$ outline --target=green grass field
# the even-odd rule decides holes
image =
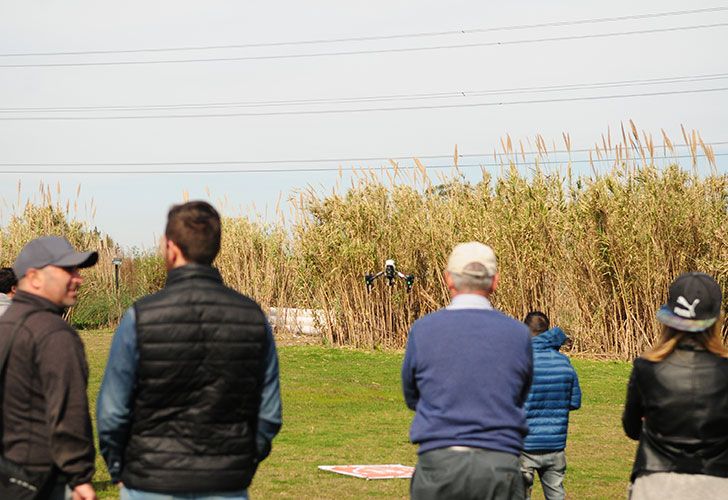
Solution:
[[[273,443],[273,453],[260,467],[250,491],[253,499],[284,498],[339,499],[346,498],[407,498],[408,480],[367,481],[316,470],[318,465],[385,463],[416,464],[416,448],[408,442],[408,429],[413,414],[404,406],[400,390],[399,371],[403,354],[394,352],[368,352],[311,346],[279,347],[284,415],[284,428]],[[584,396],[582,409],[572,414],[567,456],[569,466],[566,482],[568,497],[578,499],[601,499],[624,498],[635,447],[621,432],[620,417],[630,364],[620,362],[573,360],[581,381]],[[105,331],[83,332],[91,373],[89,390],[93,413],[112,334]],[[118,498],[118,491],[108,482],[108,474],[99,456],[97,464],[96,486],[102,498]],[[540,491],[536,491],[533,498],[541,498]]]

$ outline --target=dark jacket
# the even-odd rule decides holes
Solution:
[[[640,358],[635,360],[627,391],[627,399],[623,416],[623,426],[626,433],[631,439],[640,439],[632,474],[632,481],[639,475],[654,472],[676,472],[728,477],[728,359],[720,357],[702,349],[683,343],[664,360],[656,363]]]
[[[524,441],[524,451],[562,451],[565,447],[566,443],[570,410],[575,410],[581,407],[581,392],[577,375],[568,358],[558,351],[566,340],[566,336],[560,328],[553,328],[534,337],[532,341],[534,364],[533,382],[525,406],[529,432]]]
[[[121,479],[127,487],[145,491],[175,493],[201,493],[241,490],[250,485],[256,466],[256,430],[268,344],[268,338],[264,313],[254,301],[224,286],[217,270],[208,266],[191,264],[170,271],[165,289],[138,302],[135,306],[138,354],[137,382],[132,407],[133,415]]]
[[[81,338],[62,318],[63,308],[41,297],[18,290],[11,306],[0,319],[0,351],[9,338],[17,322],[27,313],[32,312],[17,333],[6,369],[3,394],[3,456],[35,470],[47,469],[49,465],[55,464],[71,486],[89,482],[93,478],[95,453],[87,397],[88,368]]]

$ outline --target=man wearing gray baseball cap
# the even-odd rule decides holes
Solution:
[[[64,237],[48,236],[32,240],[23,247],[13,266],[18,282],[17,292],[8,310],[0,319],[0,352],[8,352],[5,362],[5,374],[3,379],[2,434],[3,456],[31,472],[49,476],[47,487],[52,500],[70,498],[85,500],[96,500],[91,481],[94,474],[95,451],[87,397],[88,368],[82,342],[76,331],[62,318],[65,308],[74,305],[78,299],[79,288],[83,281],[78,269],[93,266],[99,258],[96,251],[77,252]]]

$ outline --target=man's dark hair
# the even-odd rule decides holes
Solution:
[[[533,335],[538,335],[548,330],[550,326],[550,322],[548,316],[544,313],[540,311],[532,311],[527,314],[524,320],[524,322],[529,328]]]
[[[17,286],[18,281],[14,272],[12,268],[4,267],[0,269],[0,293],[6,294],[12,291],[12,287]]]
[[[202,201],[192,201],[179,205],[172,206],[168,214],[168,219],[165,231],[165,237],[177,245],[186,259],[191,262],[210,266],[219,252],[221,239],[221,222],[219,214],[209,203]]]

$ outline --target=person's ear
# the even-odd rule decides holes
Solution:
[[[454,281],[449,271],[445,271],[444,274],[444,280],[448,290],[450,291],[454,290]]]
[[[180,247],[173,241],[165,238],[166,254],[166,260],[169,268],[177,267],[183,265],[187,263],[185,256]]]
[[[173,247],[174,246],[173,242],[165,237],[160,238],[160,247],[162,254],[162,256],[168,270],[173,268],[175,263],[175,255]]]
[[[42,288],[44,281],[44,277],[42,271],[34,268],[29,268],[26,272],[24,279],[31,291],[32,290],[38,290]]]
[[[495,292],[499,284],[499,280],[500,276],[497,272],[493,278],[493,280],[491,288],[491,293]]]

